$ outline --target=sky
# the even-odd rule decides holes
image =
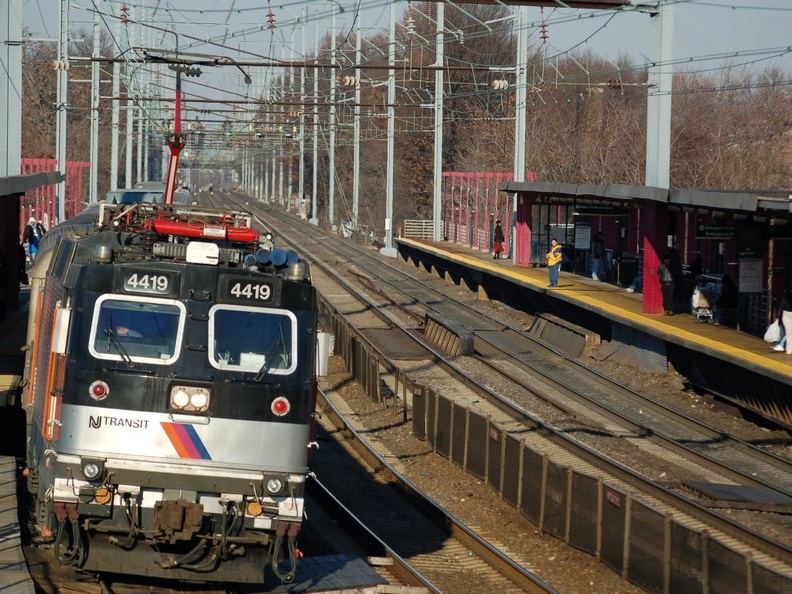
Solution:
[[[363,22],[363,37],[388,30],[389,0],[158,0],[70,0],[71,32],[91,30],[94,7],[98,10],[120,49],[136,46],[175,48],[177,31],[180,51],[229,55],[240,61],[258,62],[264,57],[291,60],[302,60],[304,46],[311,55],[317,31],[322,34],[328,30],[335,13],[337,30],[354,43],[353,27]],[[715,71],[726,63],[753,68],[779,67],[792,77],[792,0],[673,0],[675,68],[706,72]],[[543,21],[547,32],[547,50],[550,55],[587,50],[612,61],[625,56],[638,66],[648,61],[650,16],[633,5],[631,10],[622,11],[532,7],[528,9],[530,38],[536,40]],[[232,97],[261,96],[275,70],[264,72],[255,67],[245,68],[253,80],[252,86],[245,85],[242,70],[232,67],[205,74],[199,79],[190,79],[194,89],[204,88],[204,92],[230,93]],[[56,38],[59,30],[57,0],[23,0],[23,24],[34,38]],[[130,18],[148,21],[152,24],[145,39],[136,38],[135,28],[118,27],[110,16],[120,14],[122,6],[128,7]],[[409,4],[400,0],[395,6],[399,15]],[[491,27],[511,27],[513,21],[506,20]],[[276,26],[269,27],[269,13]],[[454,42],[454,35],[449,35],[446,42]]]
[[[329,15],[336,9],[338,29],[348,32],[359,6],[365,31],[388,30],[388,0],[288,0],[271,4],[262,0],[70,0],[72,27],[89,27],[92,18],[90,11],[94,6],[106,14],[118,14],[123,4],[130,8],[130,15],[155,14],[159,25],[165,28],[175,27],[188,33],[223,41],[233,47],[243,47],[254,43],[258,46],[273,44],[278,58],[281,45],[295,44],[295,54],[299,52],[302,13],[307,8],[309,21],[318,13],[323,31],[329,24]],[[723,53],[748,49],[752,50],[784,47],[792,44],[792,3],[787,0],[674,0],[675,36],[676,54],[681,58]],[[573,47],[588,47],[609,57],[622,53],[637,58],[647,52],[649,17],[637,10],[614,13],[608,10],[600,11],[530,7],[529,16],[534,25],[540,24],[543,15],[548,27],[549,42],[563,52]],[[53,10],[60,0],[23,0],[23,23],[38,37],[57,38],[59,10]],[[271,10],[275,20],[276,32],[269,32],[267,14]],[[313,40],[311,22],[308,33],[309,50]],[[396,2],[397,10],[403,10],[407,2]],[[255,27],[264,28],[261,33],[249,32]],[[642,0],[632,0],[637,6]]]

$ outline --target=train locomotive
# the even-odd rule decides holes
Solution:
[[[27,479],[34,502],[35,538],[51,544],[58,562],[85,570],[182,580],[263,583],[269,566],[278,580],[288,582],[294,575],[298,554],[296,539],[301,529],[316,390],[318,318],[316,296],[307,264],[296,253],[272,248],[271,237],[254,230],[251,215],[195,206],[143,203],[103,203],[46,233],[31,275],[31,299],[24,400],[28,423]]]

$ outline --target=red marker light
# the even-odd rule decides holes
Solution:
[[[290,410],[290,406],[289,402],[286,398],[280,397],[274,400],[271,406],[271,409],[274,414],[278,416],[283,416],[287,414]]]
[[[104,400],[108,396],[109,392],[109,388],[107,384],[103,381],[97,380],[90,385],[89,390],[89,396],[93,399],[99,401]]]

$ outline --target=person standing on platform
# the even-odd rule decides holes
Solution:
[[[563,259],[563,247],[555,238],[551,238],[551,243],[550,250],[546,255],[548,265],[549,277],[549,283],[548,287],[558,287],[559,273]]]
[[[658,277],[660,281],[662,293],[664,310],[663,315],[673,315],[674,292],[675,286],[675,279],[672,270],[672,260],[670,254],[665,254],[660,265],[657,270]]]
[[[592,266],[592,279],[598,281],[603,281],[605,273],[605,248],[602,231],[599,231],[595,236],[591,244]]]
[[[677,281],[682,275],[683,270],[681,256],[677,243],[674,243],[668,252],[669,257],[670,261],[670,269],[675,281]]]
[[[677,294],[679,290],[684,292],[683,275],[683,268],[680,250],[677,242],[676,241],[668,251],[670,258],[670,265],[671,273],[674,279],[674,292],[675,290],[674,299],[687,300],[691,295]]]
[[[500,259],[500,254],[505,251],[503,245],[505,238],[501,225],[501,221],[496,219],[493,235],[494,248],[493,259]]]
[[[693,262],[689,266],[689,275],[691,279],[696,280],[698,276],[702,274],[703,270],[703,260],[701,255],[697,253],[697,256]]]
[[[721,286],[716,298],[714,305],[714,310],[715,324],[718,325],[725,323],[726,317],[724,310],[729,311],[736,311],[739,306],[739,288],[729,274],[724,274],[721,281]]]
[[[780,343],[772,348],[777,351],[783,350],[777,347],[783,345],[784,352],[788,355],[792,355],[792,288],[787,288],[784,292],[778,306],[778,318],[779,322],[783,327],[784,334]]]

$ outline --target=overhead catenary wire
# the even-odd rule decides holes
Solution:
[[[137,16],[137,21],[126,26],[147,27],[162,33],[160,42],[185,52],[203,48],[212,52],[233,54],[240,59],[282,61],[274,56],[276,44],[290,43],[282,31],[310,24],[316,28],[333,13],[334,2],[318,7],[314,16],[305,24],[299,9],[308,3],[302,1],[274,7],[279,25],[272,30],[266,28],[263,18],[265,10],[260,2],[252,5],[240,0],[204,8],[194,6],[195,2],[181,6],[173,0],[169,3],[155,2],[153,6],[135,2],[125,2]],[[605,55],[599,54],[602,62],[612,64],[612,69],[592,68],[574,54],[577,50],[590,48],[598,37],[614,34],[613,24],[619,19],[635,16],[636,7],[615,10],[589,11],[557,7],[540,20],[529,21],[529,33],[534,37],[542,26],[550,29],[550,43],[536,45],[528,64],[535,74],[534,84],[550,82],[541,71],[544,66],[552,67],[562,59],[578,60],[578,73],[565,71],[563,79],[553,77],[555,86],[589,85],[602,85],[602,79],[619,78],[643,72],[645,64],[636,62],[624,67]],[[99,12],[120,57],[125,61],[126,84],[130,98],[146,111],[145,90],[137,81],[138,76],[148,77],[147,87],[156,89],[167,97],[169,75],[161,69],[132,62],[134,53],[128,35],[115,40],[112,24],[123,4],[122,0],[106,0],[102,3],[72,0],[73,10],[82,10],[86,13]],[[685,66],[685,74],[704,74],[738,68],[748,68],[788,57],[792,48],[779,45],[680,57],[659,66]],[[465,18],[462,12],[470,15],[473,9],[453,4],[461,20],[450,22],[449,28],[461,30],[467,43],[464,55],[447,52],[445,65],[449,70],[448,89],[458,88],[461,83],[454,81],[453,68],[468,69],[470,78],[478,79],[477,68],[487,68],[485,56],[476,50],[469,49],[472,41],[494,34],[519,35],[513,23],[496,27]],[[201,95],[221,94],[234,97],[269,98],[279,75],[274,67],[264,66],[255,70],[258,91],[236,86],[233,79],[223,85],[192,78],[184,91],[187,97],[202,88]],[[761,4],[745,7],[734,3],[694,0],[675,0],[672,4],[680,7],[693,5],[750,15],[771,11],[780,15],[792,14],[792,9]],[[583,20],[599,23],[593,32],[563,47],[559,47],[556,29]],[[365,10],[382,13],[389,2],[382,0],[356,1],[350,13],[353,25]],[[715,92],[740,88],[761,88],[770,84],[782,86],[788,84],[786,79],[776,79],[771,83],[749,80],[744,87],[735,86],[688,90],[684,92]],[[418,108],[426,99],[405,86],[396,97],[398,106]],[[457,98],[493,95],[493,91],[483,79],[462,91],[454,90]],[[416,52],[433,52],[433,36],[413,35],[409,47]],[[372,56],[354,65],[342,51],[338,51],[339,62],[348,67],[379,68]],[[409,61],[399,63],[402,80],[412,81],[413,69]],[[244,121],[254,116],[242,108],[237,116]],[[365,29],[373,40],[380,30],[373,26]],[[328,102],[327,90],[321,87],[319,101]],[[348,40],[352,25],[345,35],[341,24],[342,46]],[[410,9],[431,20],[417,5],[410,5]],[[534,99],[542,101],[541,88],[535,87]],[[290,55],[301,56],[296,47],[290,47]],[[153,76],[165,81],[155,84]],[[401,46],[402,53],[407,53],[407,46]],[[266,36],[262,52],[262,33]],[[229,26],[241,21],[243,26]],[[366,41],[372,48],[377,44]],[[449,110],[459,109],[452,104]]]

